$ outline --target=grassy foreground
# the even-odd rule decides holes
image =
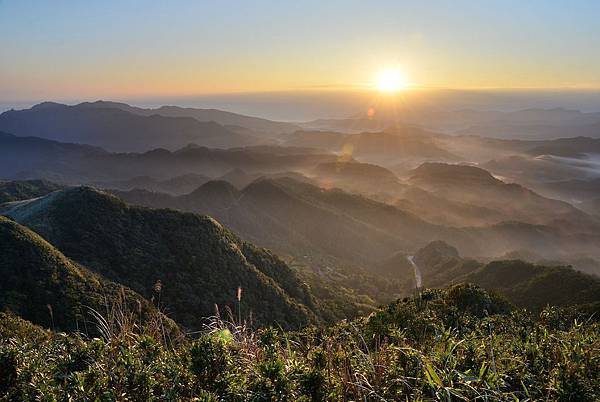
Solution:
[[[600,325],[594,312],[599,306],[565,309],[547,308],[538,316],[514,309],[503,300],[472,285],[456,285],[446,290],[427,290],[413,298],[399,301],[367,317],[325,328],[310,327],[298,332],[286,332],[272,328],[255,330],[214,317],[207,321],[206,332],[175,339],[162,338],[160,329],[137,325],[134,317],[103,323],[103,337],[91,339],[79,334],[69,335],[47,331],[9,314],[0,314],[0,400],[116,400],[281,401],[360,400],[364,401],[405,400],[551,400],[590,401],[600,400]]]

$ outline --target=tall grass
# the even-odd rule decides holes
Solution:
[[[95,314],[101,339],[91,339],[77,334],[68,336],[30,329],[22,330],[14,317],[0,315],[0,328],[8,328],[0,342],[0,369],[11,375],[0,378],[0,398],[7,400],[167,400],[296,401],[351,401],[441,400],[448,401],[547,400],[594,401],[600,398],[600,326],[594,315],[571,309],[547,309],[539,317],[520,310],[506,311],[477,289],[462,288],[446,291],[423,291],[414,299],[400,301],[366,317],[324,328],[309,327],[297,332],[286,332],[278,328],[253,328],[250,318],[226,308],[222,313],[218,307],[199,333],[191,333],[179,342],[165,342],[159,318],[144,325],[123,303],[114,303],[106,312]]]

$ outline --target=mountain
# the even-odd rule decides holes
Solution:
[[[596,232],[587,233],[577,225],[573,228],[571,224],[540,225],[515,221],[499,222],[490,225],[453,227],[428,222],[413,214],[388,204],[336,189],[325,189],[289,178],[273,179],[265,178],[254,182],[240,191],[223,183],[216,197],[202,187],[188,196],[172,197],[163,194],[116,192],[123,200],[157,208],[172,208],[211,215],[246,239],[261,246],[270,248],[283,255],[292,255],[305,261],[314,261],[333,257],[336,263],[369,269],[397,252],[415,250],[437,239],[448,241],[466,255],[477,256],[497,256],[516,249],[524,248],[554,256],[575,253],[595,255],[599,252],[595,244],[600,238]],[[586,225],[593,229],[593,218],[584,214],[589,221]]]
[[[443,287],[454,281],[458,280],[482,266],[480,262],[473,259],[467,259],[460,257],[458,250],[444,241],[437,240],[430,243],[416,252],[413,260],[420,270],[424,287]]]
[[[548,140],[505,139],[474,136],[466,136],[438,135],[435,140],[441,147],[474,163],[483,163],[494,160],[525,158],[543,160],[539,157],[550,156],[581,159],[582,161],[591,154],[600,154],[600,139],[585,137],[571,137]],[[531,169],[530,175],[536,174],[539,169]]]
[[[366,194],[389,193],[396,193],[404,188],[397,176],[392,172],[387,169],[376,165],[364,163],[339,161],[319,164],[312,173],[316,176],[314,180],[318,181],[321,186],[326,188],[335,187]]]
[[[0,182],[0,204],[7,202],[23,200],[44,196],[49,193],[63,188],[64,187],[54,183],[42,180],[26,180],[22,181]]]
[[[89,329],[91,335],[97,333],[94,329],[94,319],[89,309],[105,314],[109,303],[119,300],[132,311],[140,312],[140,318],[144,319],[159,314],[154,306],[138,294],[123,286],[107,280],[68,258],[34,232],[0,215],[0,274],[3,278],[0,284],[0,310],[12,312],[34,323],[58,330],[71,331]],[[166,326],[170,331],[175,330],[175,325],[170,319],[163,317]]]
[[[308,289],[287,265],[273,254],[241,240],[224,228],[212,218],[169,210],[154,210],[128,206],[116,198],[86,187],[76,187],[52,193],[45,197],[12,205],[0,212],[37,231],[68,257],[111,280],[129,287],[148,298],[154,295],[153,286],[159,279],[162,283],[161,302],[174,320],[188,329],[197,330],[202,327],[204,318],[215,314],[215,305],[236,311],[235,298],[238,285],[243,288],[242,315],[250,318],[257,324],[277,323],[285,327],[297,327],[317,320],[315,303]]]
[[[302,170],[310,170],[320,163],[338,160],[335,155],[314,152],[302,153],[299,149],[290,150],[282,147],[258,148],[214,149],[193,145],[186,146],[173,152],[163,149],[157,149],[142,153],[111,153],[101,148],[85,145],[64,143],[35,137],[20,137],[0,132],[0,179],[22,179],[43,178],[57,183],[80,184],[103,182],[114,182],[116,177],[122,181],[141,176],[148,176],[162,181],[172,179],[178,176],[200,175],[212,177],[218,177],[236,168],[242,169],[246,172],[266,174]]]
[[[586,174],[585,168],[582,168],[581,161],[574,163],[564,163],[565,161],[558,158],[543,156],[534,157],[527,155],[514,155],[510,156],[489,160],[479,166],[499,176],[507,178],[521,183],[525,183],[529,186],[534,186],[539,183],[555,181],[561,181],[581,178],[581,176]]]
[[[517,124],[505,122],[493,122],[485,124],[472,126],[457,133],[461,135],[478,135],[509,139],[521,139],[542,140],[559,138],[564,137],[585,137],[600,138],[600,120],[594,123],[583,125],[563,125],[533,124]]]
[[[490,116],[495,121],[499,121],[513,124],[528,125],[543,124],[566,127],[577,126],[583,126],[595,123],[600,121],[600,113],[594,112],[588,113],[577,110],[567,109],[558,107],[550,109],[531,108],[509,112],[502,112],[488,113],[488,120]]]
[[[597,216],[600,216],[600,197],[598,197],[593,199],[583,202],[580,206],[581,209],[591,214],[593,214]]]
[[[579,137],[567,138],[561,138],[554,140],[545,142],[528,150],[527,153],[534,156],[547,155],[552,155],[561,157],[582,158],[589,154],[600,154],[600,138],[591,138],[583,136],[577,136]],[[597,137],[600,137],[600,122],[597,129]]]
[[[131,193],[117,192],[118,196],[128,202],[139,202],[147,206],[163,208],[168,207],[211,215],[246,239],[285,254],[300,255],[328,255],[355,265],[368,264],[386,257],[402,248],[410,248],[420,236],[426,238],[435,228],[406,213],[359,196],[349,194],[339,190],[324,190],[311,184],[299,182],[291,178],[273,179],[264,178],[256,181],[239,191],[226,182],[209,182],[190,194],[185,196],[167,198],[147,192],[144,198]],[[400,235],[411,227],[410,236]]]
[[[45,179],[60,183],[67,182],[71,180],[79,180],[87,178],[90,171],[98,170],[97,166],[88,169],[87,165],[96,160],[111,156],[108,152],[100,148],[87,145],[65,143],[33,137],[18,137],[8,133],[0,132],[0,172],[1,178],[8,179],[16,178],[21,179]]]
[[[251,174],[253,175],[248,174],[241,169],[237,168],[233,169],[222,176],[218,178],[218,180],[225,181],[232,184],[237,188],[240,189],[245,187],[253,181],[261,177],[261,174]]]
[[[545,193],[557,198],[563,199],[567,201],[572,202],[576,205],[580,206],[581,203],[587,201],[592,200],[598,197],[600,193],[600,177],[588,180],[582,179],[576,179],[560,181],[555,181],[540,183],[539,186]]]
[[[595,276],[576,271],[570,267],[537,265],[518,260],[509,260],[493,261],[487,264],[471,259],[462,258],[455,248],[442,241],[436,241],[417,251],[414,260],[422,272],[424,286],[443,287],[451,283],[463,281],[474,283],[486,289],[499,293],[513,303],[520,307],[524,307],[537,312],[548,305],[563,306],[600,302],[600,278]]]
[[[214,122],[202,122],[190,117],[166,117],[158,115],[142,116],[119,109],[93,106],[83,104],[72,106],[47,102],[25,110],[11,110],[0,114],[0,129],[22,137],[33,136],[52,140],[93,145],[114,151],[129,152],[139,152],[157,148],[164,148],[174,150],[190,143],[196,143],[201,145],[222,148],[247,145],[256,141],[235,133]]]
[[[387,197],[389,203],[403,210],[409,211],[427,221],[450,226],[475,226],[492,225],[504,220],[508,217],[500,211],[484,205],[475,205],[471,203],[451,200],[444,197],[436,195],[419,187],[405,184],[401,192],[393,195],[393,197]]]
[[[92,183],[98,187],[108,189],[128,190],[135,189],[142,189],[150,191],[167,193],[177,195],[189,193],[201,185],[209,181],[209,177],[199,174],[188,173],[184,175],[178,176],[163,180],[159,180],[148,176],[139,176],[126,180],[99,182]]]
[[[508,261],[494,261],[466,276],[464,280],[476,283],[484,288],[496,291],[518,306],[527,308],[534,311],[540,311],[548,305],[565,306],[600,302],[600,278],[576,271],[569,267],[552,267],[540,266],[516,260]]]
[[[391,121],[379,119],[374,119],[366,117],[358,117],[360,118],[336,119],[319,119],[306,122],[300,124],[306,129],[329,130],[337,130],[346,133],[371,132],[383,131],[394,125]]]
[[[499,214],[500,220],[509,220],[535,224],[550,224],[557,221],[566,221],[581,224],[580,229],[585,232],[590,230],[595,231],[599,224],[593,218],[565,202],[546,198],[516,183],[506,183],[492,176],[488,171],[474,166],[437,163],[424,163],[412,172],[409,183],[433,194],[437,197],[452,201],[490,209]]]
[[[532,108],[507,112],[489,110],[483,111],[468,109],[453,111],[442,111],[421,114],[413,122],[409,119],[405,121],[422,126],[445,131],[457,133],[464,135],[479,135],[487,137],[510,139],[516,138],[525,139],[546,139],[581,135],[598,134],[597,125],[600,121],[600,113],[585,113],[578,110],[572,110],[561,108],[545,109]]]
[[[435,141],[436,134],[418,128],[407,126],[399,126],[385,131],[373,132],[365,132],[354,134],[346,134],[333,132],[309,131],[299,131],[282,138],[284,144],[289,146],[310,147],[331,151],[361,159],[362,161],[371,162],[383,161],[388,163],[392,160],[397,162],[398,158],[421,158],[441,160],[458,160],[456,156],[441,148]]]
[[[98,108],[120,109],[130,113],[145,116],[149,116],[156,115],[168,117],[190,117],[202,122],[214,122],[224,126],[235,126],[251,130],[255,135],[257,133],[269,136],[277,135],[292,132],[298,130],[299,126],[289,123],[248,116],[215,109],[186,108],[175,106],[162,106],[154,109],[134,107],[123,103],[104,101],[97,101],[89,103],[83,103],[77,106],[85,107]],[[232,127],[227,127],[231,130],[236,130]]]
[[[306,129],[331,130],[353,133],[364,131],[380,131],[400,125],[411,125],[435,131],[450,133],[466,133],[499,138],[535,137],[552,138],[548,135],[565,136],[570,132],[588,132],[589,128],[600,122],[600,112],[585,113],[578,110],[572,110],[561,108],[546,109],[534,108],[506,112],[495,110],[486,110],[443,108],[440,103],[436,102],[433,108],[430,101],[426,101],[417,94],[412,94],[416,96],[402,106],[395,102],[389,105],[381,104],[375,105],[366,113],[361,113],[347,118],[335,119],[322,119],[305,122],[300,125]]]

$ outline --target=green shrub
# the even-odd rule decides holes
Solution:
[[[589,308],[547,309],[537,317],[524,310],[503,311],[495,309],[494,297],[473,286],[462,285],[448,290],[425,291],[415,298],[399,301],[365,318],[321,328],[310,327],[296,333],[269,328],[257,332],[223,323],[196,340],[184,339],[178,343],[166,344],[149,333],[130,333],[111,339],[88,339],[76,335],[52,334],[10,315],[0,314],[0,400],[108,400],[137,401],[160,400],[235,401],[444,400],[542,400],[595,401],[600,399],[600,325]]]

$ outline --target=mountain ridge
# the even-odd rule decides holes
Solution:
[[[212,218],[167,210],[154,210],[126,205],[115,197],[87,187],[76,187],[57,192],[37,200],[11,207],[0,212],[35,230],[53,243],[65,255],[107,278],[131,287],[147,298],[151,296],[153,284],[160,279],[163,285],[162,299],[176,321],[187,328],[200,329],[203,317],[214,315],[215,304],[235,310],[235,291],[240,285],[245,291],[244,306],[246,313],[252,312],[255,322],[262,325],[275,322],[285,327],[295,327],[318,321],[310,290],[299,281],[289,267],[268,252],[241,241]],[[267,274],[272,274],[277,269],[279,279],[287,277],[285,283],[279,283]],[[303,298],[297,301],[289,292],[297,296],[301,293]]]
[[[12,110],[0,114],[0,129],[21,136],[34,136],[62,142],[82,143],[101,147],[114,151],[145,151],[149,149],[161,147],[172,149],[176,149],[192,142],[219,147],[238,146],[255,142],[251,138],[232,132],[216,122],[202,122],[190,117],[165,117],[154,114],[149,116],[136,115],[122,109],[88,107],[82,104],[73,106],[53,103],[48,103],[17,111]]]
[[[5,217],[0,215],[0,273],[3,279],[0,285],[0,310],[9,310],[32,322],[48,328],[71,331],[84,330],[86,320],[90,322],[89,329],[93,331],[94,321],[89,309],[102,312],[109,307],[108,300],[113,303],[120,299],[131,311],[139,311],[140,319],[150,319],[152,315],[160,314],[155,306],[130,289],[110,281],[67,258],[52,245],[32,231]],[[169,319],[163,316],[164,324],[169,331],[176,331],[176,325]]]

